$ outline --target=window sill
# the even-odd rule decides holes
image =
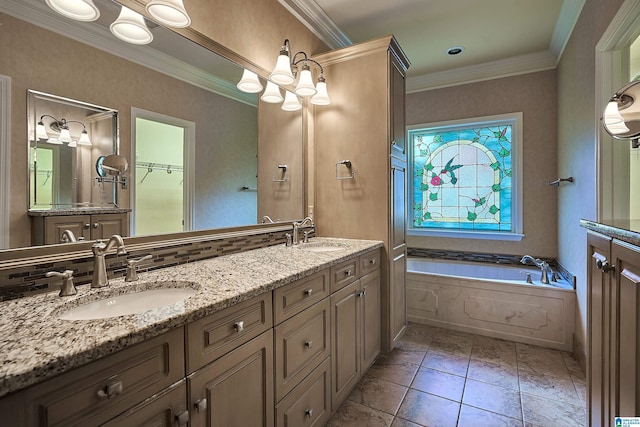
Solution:
[[[476,232],[453,230],[425,230],[407,229],[407,235],[412,236],[430,237],[449,238],[475,239],[484,240],[520,241],[524,238],[524,234],[516,233],[484,232],[474,231]]]

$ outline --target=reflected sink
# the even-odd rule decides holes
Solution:
[[[123,294],[97,300],[67,310],[56,316],[60,319],[65,320],[91,320],[108,318],[140,313],[157,308],[171,305],[182,301],[194,295],[196,290],[189,288],[164,288],[162,289],[153,289]]]
[[[347,248],[347,245],[343,243],[321,242],[312,242],[310,243],[303,243],[299,244],[298,248],[312,252],[327,252],[343,250]]]

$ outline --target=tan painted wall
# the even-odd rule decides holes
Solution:
[[[408,247],[430,248],[518,255],[531,254],[536,256],[553,257],[557,256],[557,188],[547,186],[548,182],[557,179],[556,102],[557,92],[555,70],[541,72],[440,89],[407,94],[407,125],[419,124],[516,112],[523,112],[523,161],[524,165],[523,188],[524,195],[523,206],[523,226],[525,237],[520,242],[504,241],[407,236]]]

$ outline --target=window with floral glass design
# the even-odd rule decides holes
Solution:
[[[413,126],[408,131],[413,172],[410,231],[427,230],[460,231],[478,233],[516,234],[521,232],[521,214],[519,199],[520,138],[519,121],[521,113],[461,121],[444,124]]]

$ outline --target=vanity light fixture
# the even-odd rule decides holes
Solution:
[[[187,27],[191,24],[191,20],[185,8],[182,0],[151,0],[146,6],[147,11],[155,20],[164,25],[176,28],[183,28]]]
[[[315,96],[319,91],[321,94],[318,98],[312,97],[310,103],[317,105],[327,105],[331,102],[327,92],[324,70],[321,64],[302,51],[295,53],[291,59],[290,55],[291,49],[289,40],[285,39],[273,70],[268,79],[280,85],[289,85],[294,83],[299,73],[299,78],[298,83],[295,88],[296,95],[303,97]],[[317,82],[317,86],[314,86],[310,65],[315,64],[319,69],[319,76]],[[298,74],[298,65],[302,63],[300,71]]]
[[[71,147],[76,147],[76,145],[85,145],[89,146],[92,145],[87,132],[86,127],[82,122],[74,120],[67,120],[63,118],[59,120],[53,116],[45,114],[41,116],[36,128],[36,139],[46,139],[49,144],[59,144],[66,143]],[[80,137],[78,141],[74,141],[71,137],[68,125],[71,123],[80,124],[83,129]],[[50,137],[47,133],[43,120],[46,116],[54,120],[48,125],[52,129],[60,132],[59,136]]]
[[[241,80],[237,84],[238,89],[244,92],[249,93],[255,93],[260,92],[263,88],[256,73],[253,72],[246,69],[244,69],[243,74]]]
[[[92,0],[45,0],[47,5],[56,12],[62,15],[75,20],[88,22],[89,21],[94,21],[98,19],[100,15],[100,11],[95,5]]]
[[[116,20],[110,26],[111,32],[118,38],[126,42],[133,44],[142,45],[149,44],[153,39],[153,35],[147,26],[142,15],[124,6],[122,6],[121,12]]]
[[[261,97],[261,100],[268,103],[281,103],[284,99],[280,91],[280,87],[271,81],[267,81],[266,89],[265,90]]]
[[[287,90],[286,91],[285,98],[283,103],[281,109],[285,111],[296,111],[301,110],[302,106],[298,99],[297,95]]]

